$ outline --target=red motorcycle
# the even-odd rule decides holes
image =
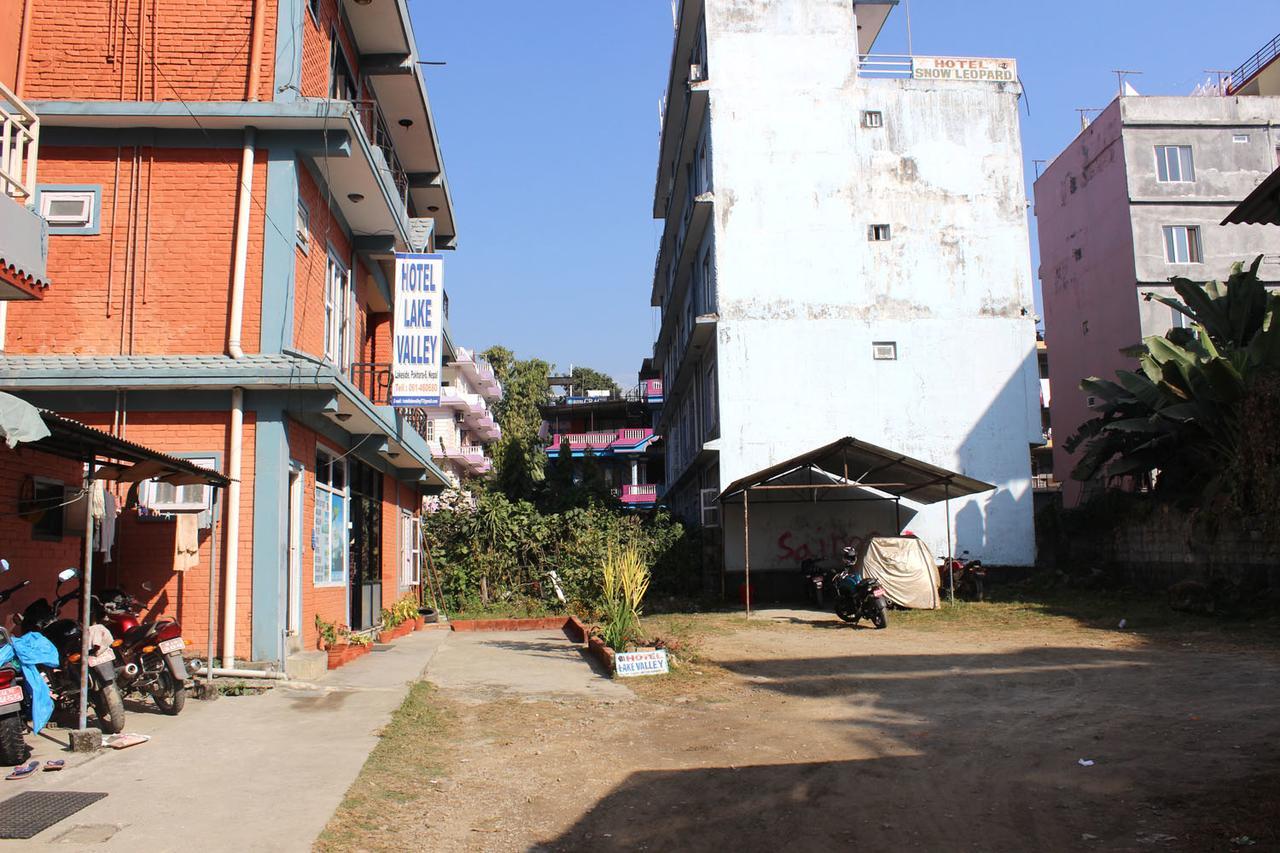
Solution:
[[[969,599],[980,601],[984,600],[984,585],[986,570],[981,561],[976,559],[965,559],[969,552],[965,552],[959,557],[953,557],[949,568],[945,557],[940,562],[940,592],[946,596],[954,583],[954,593],[956,598]]]
[[[180,624],[175,620],[165,618],[143,623],[140,616],[142,607],[135,597],[121,589],[108,589],[97,599],[102,611],[101,621],[119,643],[116,647],[118,682],[121,690],[149,694],[162,713],[176,716],[185,706],[187,672],[182,652],[185,645]]]

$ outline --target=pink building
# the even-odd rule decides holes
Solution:
[[[1271,42],[1269,55],[1252,57],[1219,96],[1117,97],[1043,172],[1034,187],[1047,346],[1054,353],[1050,365],[1053,474],[1062,483],[1065,506],[1078,504],[1085,486],[1069,476],[1079,454],[1068,454],[1063,444],[1091,414],[1092,401],[1079,389],[1080,380],[1093,376],[1112,378],[1115,371],[1136,366],[1118,351],[1148,336],[1161,335],[1184,318],[1166,306],[1141,298],[1145,292],[1173,292],[1168,280],[1177,275],[1200,281],[1225,278],[1233,262],[1268,256],[1261,269],[1265,279],[1280,284],[1280,233],[1264,226],[1219,224],[1280,162],[1280,88],[1258,85],[1280,55],[1280,39]]]

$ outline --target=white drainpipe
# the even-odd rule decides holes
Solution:
[[[234,666],[236,630],[241,497],[243,428],[243,388],[232,388],[228,474],[226,531],[227,535],[222,664],[228,669]],[[230,325],[227,349],[232,359],[244,358],[241,342],[242,329],[255,144],[255,130],[246,127],[237,201],[237,220],[230,313]]]

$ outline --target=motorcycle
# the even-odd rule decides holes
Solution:
[[[121,589],[108,589],[101,594],[98,606],[101,616],[95,618],[106,626],[115,640],[116,665],[121,691],[149,694],[159,710],[168,715],[178,715],[185,705],[187,672],[182,653],[185,643],[181,635],[181,625],[174,619],[160,619],[149,622],[140,621],[141,605],[135,597]]]
[[[984,581],[987,573],[981,561],[976,559],[965,559],[968,555],[967,551],[959,557],[952,557],[949,567],[946,558],[940,559],[940,592],[945,596],[953,588],[956,597],[982,601],[984,596]]]
[[[25,680],[18,657],[14,653],[0,668],[0,764],[17,765],[25,761],[30,751],[24,739],[25,725],[24,718]],[[7,602],[14,593],[30,584],[28,579],[0,591],[0,604]],[[11,645],[11,636],[0,627],[0,647]],[[7,571],[9,567],[7,561],[0,561],[0,571]]]
[[[78,589],[59,594],[64,584],[79,577],[79,570],[68,568],[59,574],[53,603],[42,597],[28,605],[17,620],[24,632],[36,631],[45,636],[59,652],[58,666],[41,667],[58,704],[64,711],[78,706],[82,655],[82,629],[79,621],[59,617],[61,609],[78,596]],[[88,698],[98,718],[100,728],[107,733],[117,733],[123,730],[125,717],[122,697],[115,680],[115,650],[109,633],[102,625],[90,625],[91,644],[88,659]],[[93,641],[95,633],[103,635],[97,641]]]
[[[835,575],[833,582],[836,597],[835,612],[841,620],[855,624],[863,618],[868,619],[877,630],[887,628],[887,606],[886,593],[878,579],[865,577],[856,569],[857,557],[855,548],[845,548],[842,571]]]
[[[818,561],[812,558],[805,558],[800,565],[800,571],[806,579],[806,588],[816,605],[820,608],[824,606],[826,591],[832,588],[832,582],[835,575],[834,570],[821,568],[817,565]]]

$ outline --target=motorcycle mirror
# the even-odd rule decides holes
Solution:
[[[79,573],[77,569],[73,568],[64,569],[57,577],[60,583],[68,581],[78,577]]]
[[[0,573],[7,572],[11,569],[9,562],[5,559],[0,559]]]
[[[153,591],[153,585],[149,582],[143,582],[139,585],[144,591],[151,592]]]

